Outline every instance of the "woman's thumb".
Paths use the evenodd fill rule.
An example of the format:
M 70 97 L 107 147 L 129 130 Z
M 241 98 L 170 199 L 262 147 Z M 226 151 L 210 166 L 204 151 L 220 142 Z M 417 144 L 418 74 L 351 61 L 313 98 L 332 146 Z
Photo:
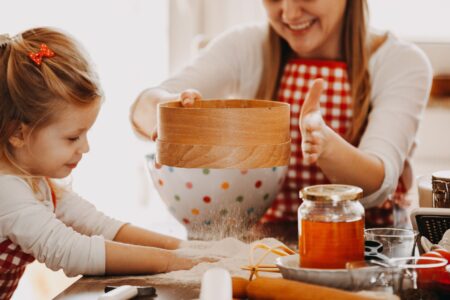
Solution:
M 301 119 L 308 114 L 315 111 L 320 111 L 320 98 L 324 88 L 324 83 L 323 79 L 319 78 L 314 80 L 310 89 L 306 97 L 303 105 L 301 110 L 300 119 Z

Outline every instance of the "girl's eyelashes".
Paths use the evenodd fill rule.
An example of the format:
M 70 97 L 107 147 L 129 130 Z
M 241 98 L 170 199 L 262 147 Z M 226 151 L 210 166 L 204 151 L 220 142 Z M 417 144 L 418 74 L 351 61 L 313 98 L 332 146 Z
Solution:
M 67 139 L 72 142 L 78 141 L 80 137 L 78 136 L 76 137 L 71 137 Z

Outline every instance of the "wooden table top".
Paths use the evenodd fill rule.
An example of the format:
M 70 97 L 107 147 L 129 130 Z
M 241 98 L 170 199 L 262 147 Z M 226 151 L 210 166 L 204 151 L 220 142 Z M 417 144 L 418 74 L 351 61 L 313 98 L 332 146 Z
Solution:
M 153 298 L 146 298 L 142 297 L 134 299 L 195 299 L 199 297 L 200 285 L 196 286 L 187 286 L 170 284 L 162 285 L 156 282 L 152 282 L 151 276 L 97 276 L 99 277 L 84 276 L 78 280 L 57 296 L 55 300 L 85 300 L 96 299 L 103 294 L 105 286 L 119 286 L 123 285 L 144 286 L 152 286 L 156 288 L 157 297 Z M 267 225 L 265 224 L 258 226 L 249 231 L 250 233 L 245 240 L 252 241 L 267 237 L 273 237 L 283 242 L 292 249 L 297 249 L 297 222 L 290 222 L 288 223 L 279 223 Z
M 133 299 L 159 299 L 163 300 L 174 299 L 194 299 L 199 297 L 199 287 L 177 285 L 166 285 L 154 284 L 148 276 L 102 276 L 100 277 L 83 277 L 70 286 L 55 298 L 55 300 L 83 300 L 96 299 L 103 294 L 106 286 L 119 286 L 123 285 L 142 286 L 152 286 L 156 288 L 157 297 L 136 297 Z

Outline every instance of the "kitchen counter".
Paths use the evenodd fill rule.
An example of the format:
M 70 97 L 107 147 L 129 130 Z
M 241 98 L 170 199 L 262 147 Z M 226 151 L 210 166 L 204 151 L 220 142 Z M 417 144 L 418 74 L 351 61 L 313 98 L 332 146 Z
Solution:
M 90 300 L 96 299 L 104 293 L 104 288 L 107 286 L 131 285 L 136 286 L 152 286 L 156 288 L 157 297 L 149 299 L 159 299 L 163 300 L 176 299 L 194 299 L 199 297 L 199 288 L 192 288 L 192 286 L 172 285 L 162 285 L 154 284 L 148 276 L 135 276 L 131 277 L 127 276 L 105 276 L 101 277 L 82 277 L 56 297 L 55 300 Z M 135 299 L 144 299 L 143 297 Z
M 59 300 L 85 300 L 96 299 L 103 294 L 105 286 L 113 286 L 128 285 L 143 286 L 152 286 L 156 288 L 158 297 L 150 299 L 194 299 L 199 297 L 199 287 L 186 286 L 173 284 L 163 285 L 152 280 L 150 276 L 147 275 L 143 276 L 84 276 L 78 280 L 61 293 L 54 299 Z M 265 237 L 273 237 L 283 242 L 293 250 L 297 250 L 297 222 L 285 222 L 268 225 L 260 224 L 249 230 L 249 234 L 243 239 L 249 242 L 261 239 Z M 135 298 L 139 300 L 144 298 Z

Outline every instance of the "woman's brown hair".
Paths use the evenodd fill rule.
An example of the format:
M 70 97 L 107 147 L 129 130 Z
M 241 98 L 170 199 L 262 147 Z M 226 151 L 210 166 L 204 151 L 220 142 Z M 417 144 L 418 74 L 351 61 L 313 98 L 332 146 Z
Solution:
M 342 46 L 344 59 L 347 64 L 347 72 L 349 77 L 351 88 L 351 93 L 353 104 L 353 125 L 345 137 L 349 141 L 353 144 L 357 145 L 365 128 L 367 118 L 370 108 L 370 93 L 371 89 L 368 68 L 368 63 L 372 49 L 371 42 L 368 37 L 368 12 L 366 0 L 348 0 L 345 9 L 342 33 Z M 280 38 L 269 25 L 268 35 L 263 50 L 264 64 L 263 73 L 258 91 L 256 96 L 260 99 L 276 99 L 277 95 L 278 85 L 289 54 L 292 51 L 286 41 Z
M 10 138 L 18 129 L 21 124 L 26 124 L 35 130 L 51 122 L 57 115 L 61 108 L 67 107 L 67 104 L 88 105 L 101 98 L 102 94 L 97 75 L 91 67 L 84 50 L 71 36 L 59 30 L 51 28 L 35 28 L 23 32 L 11 38 L 3 37 L 3 42 L 0 46 L 0 159 L 5 160 L 13 166 L 20 169 L 14 160 L 13 149 L 9 142 Z M 38 53 L 43 43 L 56 54 L 52 57 L 44 57 L 40 65 L 30 58 L 29 53 Z

